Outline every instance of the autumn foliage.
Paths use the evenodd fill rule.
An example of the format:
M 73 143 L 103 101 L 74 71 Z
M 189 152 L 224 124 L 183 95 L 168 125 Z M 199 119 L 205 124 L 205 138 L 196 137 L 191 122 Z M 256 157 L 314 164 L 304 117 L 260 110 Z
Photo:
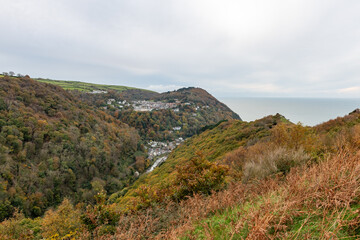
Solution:
M 0 165 L 0 216 L 3 220 L 0 225 L 0 239 L 323 239 L 358 239 L 360 235 L 360 113 L 356 111 L 347 116 L 312 127 L 293 124 L 280 115 L 270 116 L 248 123 L 234 120 L 220 123 L 189 139 L 175 150 L 165 163 L 150 173 L 144 174 L 131 186 L 131 179 L 135 170 L 142 171 L 146 163 L 137 135 L 133 130 L 105 113 L 84 105 L 75 106 L 73 96 L 62 97 L 68 93 L 59 90 L 58 96 L 45 85 L 35 85 L 40 88 L 34 100 L 31 91 L 20 94 L 20 90 L 32 80 L 5 78 L 2 85 L 5 90 L 0 92 Z
M 1 77 L 0 82 L 0 221 L 12 216 L 17 208 L 28 217 L 38 217 L 43 215 L 48 208 L 59 206 L 65 197 L 75 202 L 84 202 L 91 203 L 95 202 L 94 196 L 99 190 L 103 190 L 110 194 L 127 185 L 135 179 L 133 175 L 134 169 L 131 165 L 136 161 L 134 154 L 136 152 L 139 159 L 145 155 L 141 147 L 140 138 L 136 130 L 120 122 L 104 112 L 85 104 L 68 92 L 56 86 L 48 84 L 43 84 L 29 78 Z M 144 170 L 143 165 L 138 161 L 138 171 Z

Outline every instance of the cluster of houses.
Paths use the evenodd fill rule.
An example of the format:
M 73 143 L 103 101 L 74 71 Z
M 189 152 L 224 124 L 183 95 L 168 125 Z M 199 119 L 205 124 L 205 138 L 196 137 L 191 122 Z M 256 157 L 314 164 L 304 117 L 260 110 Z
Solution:
M 157 101 L 157 102 L 142 100 L 138 101 L 134 101 L 133 100 L 132 105 L 135 111 L 148 111 L 166 109 L 174 109 L 174 111 L 178 111 L 180 110 L 176 107 L 181 103 L 179 102 L 170 103 L 168 102 L 163 102 Z
M 175 112 L 180 112 L 179 106 L 183 105 L 185 106 L 189 106 L 192 104 L 187 102 L 185 103 L 181 103 L 180 101 L 176 100 L 177 101 L 171 103 L 169 102 L 153 101 L 141 100 L 129 102 L 125 100 L 121 101 L 117 101 L 114 99 L 107 99 L 106 104 L 116 106 L 120 109 L 129 108 L 127 107 L 132 107 L 134 111 L 141 111 L 145 112 L 146 111 L 158 110 L 167 109 L 171 109 Z M 194 106 L 194 110 L 198 111 L 202 108 L 211 108 L 208 106 Z M 94 91 L 91 93 L 97 93 L 101 91 L 99 91 Z M 179 129 L 174 129 L 174 131 L 177 131 L 181 129 Z M 193 116 L 196 116 L 196 113 L 193 113 Z M 103 109 L 107 109 L 106 105 Z
M 174 112 L 178 112 L 180 111 L 178 107 L 180 104 L 179 100 L 173 103 L 165 102 L 156 101 L 158 102 L 144 100 L 128 102 L 125 100 L 121 101 L 117 101 L 114 99 L 107 99 L 106 104 L 108 105 L 112 105 L 116 106 L 120 109 L 131 106 L 134 110 L 135 111 L 148 111 L 166 109 L 173 109 Z M 107 106 L 103 108 L 107 109 Z
M 175 147 L 181 144 L 184 140 L 181 136 L 179 139 L 178 137 L 175 141 L 167 142 L 150 141 L 148 144 L 148 158 L 151 160 L 159 156 L 166 155 L 170 153 Z
M 157 101 L 157 102 L 142 100 L 138 101 L 133 101 L 132 104 L 131 104 L 135 112 L 136 111 L 148 111 L 166 109 L 173 109 L 174 112 L 178 112 L 180 111 L 179 106 L 183 105 L 185 106 L 189 106 L 192 104 L 187 102 L 185 103 L 181 103 L 180 101 L 176 100 L 176 102 L 172 103 L 167 102 L 163 102 Z M 210 106 L 206 106 L 208 105 L 204 106 L 194 106 L 194 108 L 197 112 L 198 111 L 203 108 L 210 108 Z M 196 116 L 196 115 L 197 114 L 193 115 Z
M 107 92 L 108 91 L 98 90 L 92 90 L 94 91 L 88 93 L 93 94 L 106 94 Z
M 148 144 L 148 158 L 151 160 L 156 159 L 156 160 L 152 165 L 147 171 L 147 172 L 151 172 L 152 171 L 158 166 L 162 163 L 166 161 L 170 152 L 177 146 L 184 142 L 184 139 L 180 137 L 175 140 L 176 141 L 168 142 L 169 143 L 164 142 L 150 141 Z

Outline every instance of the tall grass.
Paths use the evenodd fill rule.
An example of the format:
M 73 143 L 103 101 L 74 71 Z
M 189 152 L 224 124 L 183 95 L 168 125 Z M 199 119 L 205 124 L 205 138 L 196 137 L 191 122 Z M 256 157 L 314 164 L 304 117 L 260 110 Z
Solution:
M 258 188 L 262 187 L 263 191 L 257 193 L 250 191 L 255 199 L 261 199 L 261 203 L 257 200 L 249 200 L 252 206 L 246 212 L 240 200 L 236 203 L 242 215 L 230 222 L 231 230 L 223 239 L 241 238 L 254 239 L 304 239 L 308 238 L 317 239 L 335 239 L 339 238 L 356 239 L 360 238 L 360 198 L 360 151 L 355 154 L 347 152 L 341 152 L 319 164 L 306 168 L 293 168 L 284 180 L 280 178 L 268 179 L 257 183 Z M 198 235 L 194 234 L 194 226 L 191 230 L 187 224 L 170 231 L 176 232 L 176 236 L 181 236 L 186 239 L 196 239 Z M 201 232 L 208 232 L 209 236 L 216 236 L 216 230 L 203 227 Z M 237 187 L 245 187 L 243 184 Z
M 305 151 L 301 148 L 297 150 L 289 150 L 282 147 L 278 147 L 277 149 L 271 150 L 266 151 L 261 154 L 255 156 L 255 159 L 248 161 L 244 164 L 243 171 L 243 181 L 247 182 L 253 179 L 264 179 L 264 178 L 277 173 L 281 173 L 285 174 L 289 172 L 291 168 L 297 166 L 305 164 L 310 158 L 310 156 L 304 152 Z

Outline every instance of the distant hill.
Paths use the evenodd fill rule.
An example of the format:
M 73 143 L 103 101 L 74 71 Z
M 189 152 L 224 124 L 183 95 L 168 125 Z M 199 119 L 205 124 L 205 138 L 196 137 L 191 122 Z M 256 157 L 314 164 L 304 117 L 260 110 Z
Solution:
M 158 140 L 162 141 L 173 140 L 179 137 L 189 137 L 197 133 L 204 127 L 215 124 L 222 120 L 241 119 L 240 117 L 224 104 L 220 102 L 206 91 L 204 89 L 191 87 L 162 93 L 159 93 L 147 90 L 123 86 L 103 85 L 80 82 L 66 81 L 43 79 L 35 79 L 38 81 L 60 86 L 66 90 L 69 90 L 72 94 L 88 104 L 106 110 L 121 121 L 137 129 L 142 137 L 147 140 Z M 156 109 L 149 111 L 134 111 L 133 104 L 134 101 L 143 101 L 169 103 L 176 103 L 176 107 L 165 109 Z M 118 103 L 125 100 L 129 105 L 122 105 Z M 109 105 L 108 100 L 113 100 Z
M 132 108 L 119 111 L 114 110 L 121 121 L 125 122 L 139 130 L 140 134 L 147 139 L 164 140 L 172 139 L 174 137 L 189 137 L 199 132 L 205 126 L 215 124 L 223 120 L 230 120 L 234 119 L 241 120 L 240 117 L 224 104 L 220 102 L 206 91 L 202 89 L 189 87 L 191 88 L 184 88 L 174 91 L 163 93 L 149 97 L 145 97 L 144 100 L 151 101 L 169 103 L 174 103 L 176 107 L 169 109 L 146 111 L 134 111 Z M 180 128 L 180 130 L 173 131 L 177 128 Z
M 214 107 L 219 111 L 226 115 L 227 120 L 231 118 L 234 119 L 241 120 L 240 116 L 234 112 L 228 107 L 224 104 L 220 102 L 214 97 L 205 90 L 200 88 L 189 87 L 187 88 L 182 88 L 175 91 L 171 91 L 163 93 L 154 98 L 154 100 L 164 100 L 169 101 L 178 99 L 182 102 L 191 102 L 196 103 L 207 106 Z

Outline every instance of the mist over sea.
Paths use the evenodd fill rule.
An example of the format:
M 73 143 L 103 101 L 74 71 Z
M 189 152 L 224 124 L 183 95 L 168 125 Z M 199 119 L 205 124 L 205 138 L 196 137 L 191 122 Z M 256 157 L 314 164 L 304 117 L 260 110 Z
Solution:
M 241 117 L 245 121 L 252 121 L 268 115 L 272 115 L 279 113 L 291 121 L 295 123 L 301 122 L 303 125 L 313 126 L 337 117 L 346 115 L 357 108 L 360 108 L 360 98 L 352 99 L 343 99 L 335 98 L 331 99 L 307 98 L 235 98 L 224 98 L 217 98 L 229 107 Z

